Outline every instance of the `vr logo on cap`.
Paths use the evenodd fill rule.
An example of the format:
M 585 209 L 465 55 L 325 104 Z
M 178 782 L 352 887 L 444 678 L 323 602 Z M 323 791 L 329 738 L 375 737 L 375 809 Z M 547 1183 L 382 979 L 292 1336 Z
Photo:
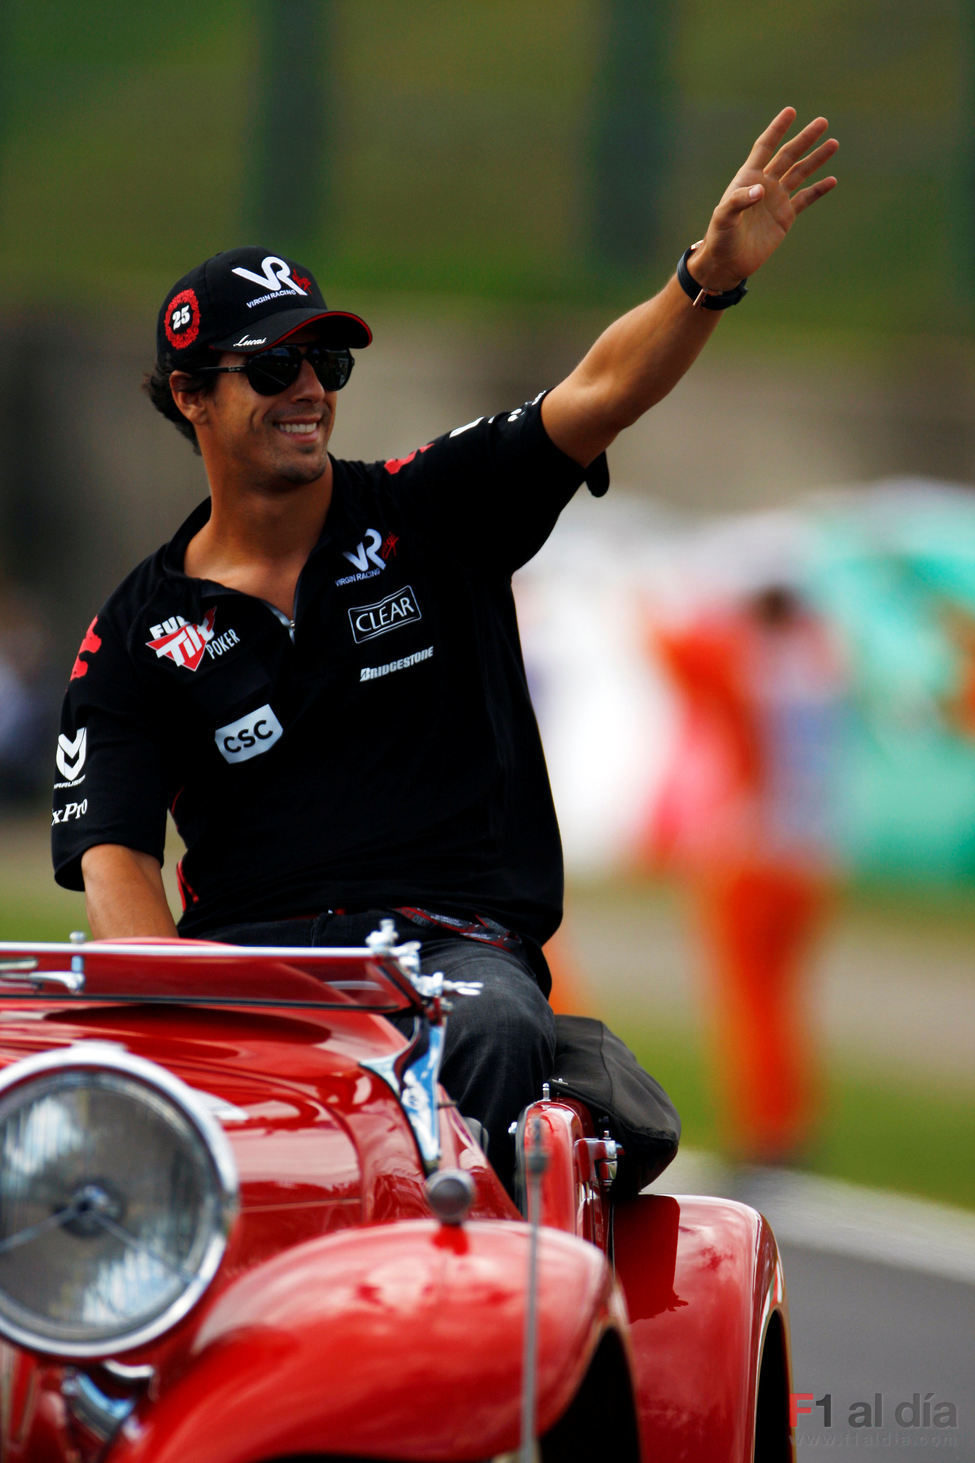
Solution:
M 266 256 L 262 262 L 263 274 L 258 274 L 246 268 L 239 266 L 233 268 L 233 273 L 248 280 L 267 291 L 279 292 L 284 289 L 303 295 L 307 293 L 307 281 L 300 284 L 292 277 L 290 265 L 279 256 Z

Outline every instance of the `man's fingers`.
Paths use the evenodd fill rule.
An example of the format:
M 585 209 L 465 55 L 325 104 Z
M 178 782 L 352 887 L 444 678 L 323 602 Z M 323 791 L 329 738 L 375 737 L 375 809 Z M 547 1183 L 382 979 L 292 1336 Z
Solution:
M 746 165 L 764 171 L 774 156 L 788 130 L 797 116 L 796 109 L 790 106 L 782 109 L 754 143 Z
M 839 149 L 837 139 L 824 137 L 829 125 L 825 117 L 815 117 L 786 142 L 785 137 L 796 118 L 795 108 L 785 107 L 778 114 L 756 141 L 747 161 L 713 211 L 709 239 L 726 264 L 733 261 L 743 277 L 755 271 L 787 234 L 796 216 L 834 188 L 837 180 L 832 176 L 808 182 Z
M 819 140 L 828 129 L 828 120 L 823 117 L 817 117 L 805 125 L 793 138 L 783 142 L 786 133 L 796 118 L 795 108 L 787 107 L 778 114 L 755 142 L 745 167 L 757 169 L 778 182 L 802 161 L 803 157 Z M 828 152 L 821 153 L 818 147 L 812 155 L 818 158 L 817 162 L 808 166 L 795 179 L 791 186 L 796 186 L 829 156 L 838 144 L 831 138 Z
M 835 154 L 839 147 L 839 143 L 836 139 L 830 138 L 805 156 L 800 158 L 782 175 L 780 180 L 787 191 L 792 192 L 817 171 Z
M 741 186 L 730 191 L 723 200 L 716 214 L 723 210 L 732 215 L 738 215 L 751 207 L 765 196 L 765 188 L 760 183 L 748 186 Z
M 803 155 L 828 131 L 828 120 L 820 116 L 808 124 L 793 138 L 783 145 L 771 159 L 765 170 L 770 176 L 779 180 L 803 159 Z
M 834 188 L 837 184 L 836 177 L 830 176 L 811 185 L 793 196 L 791 201 L 796 216 L 809 206 Z

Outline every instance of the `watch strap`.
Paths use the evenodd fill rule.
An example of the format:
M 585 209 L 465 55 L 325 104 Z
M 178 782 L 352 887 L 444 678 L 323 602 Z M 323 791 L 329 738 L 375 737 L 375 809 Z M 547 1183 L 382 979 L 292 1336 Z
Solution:
M 687 265 L 688 260 L 698 245 L 695 243 L 688 247 L 681 256 L 677 265 L 677 278 L 681 287 L 691 300 L 694 306 L 714 311 L 725 309 L 738 304 L 747 292 L 747 283 L 744 278 L 734 287 L 723 292 L 711 291 L 700 285 L 691 275 Z

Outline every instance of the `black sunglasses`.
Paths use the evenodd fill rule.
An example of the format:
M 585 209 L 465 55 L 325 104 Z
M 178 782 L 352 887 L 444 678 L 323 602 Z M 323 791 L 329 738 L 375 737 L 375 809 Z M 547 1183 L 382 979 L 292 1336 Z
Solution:
M 309 361 L 321 385 L 328 391 L 339 391 L 348 381 L 355 360 L 347 348 L 333 349 L 317 344 L 304 345 L 279 345 L 251 355 L 243 365 L 198 367 L 192 374 L 215 373 L 245 373 L 252 389 L 260 395 L 271 396 L 290 388 L 299 377 L 305 359 Z

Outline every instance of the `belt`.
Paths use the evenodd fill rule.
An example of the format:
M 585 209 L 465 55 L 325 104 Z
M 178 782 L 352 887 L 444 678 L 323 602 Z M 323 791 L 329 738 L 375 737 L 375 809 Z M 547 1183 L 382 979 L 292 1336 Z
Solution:
M 411 924 L 425 930 L 438 930 L 457 937 L 468 938 L 505 950 L 515 950 L 524 946 L 521 937 L 487 917 L 479 916 L 464 918 L 435 913 L 418 907 L 404 906 L 375 911 L 379 914 L 388 913 L 398 915 Z M 313 922 L 324 915 L 331 916 L 363 915 L 367 910 L 339 907 L 313 913 L 298 914 L 287 917 L 296 921 Z
M 437 929 L 458 937 L 467 938 L 505 950 L 516 950 L 523 944 L 520 937 L 492 920 L 482 916 L 463 918 L 434 913 L 417 907 L 395 907 L 392 912 L 400 915 L 412 924 L 424 929 Z

